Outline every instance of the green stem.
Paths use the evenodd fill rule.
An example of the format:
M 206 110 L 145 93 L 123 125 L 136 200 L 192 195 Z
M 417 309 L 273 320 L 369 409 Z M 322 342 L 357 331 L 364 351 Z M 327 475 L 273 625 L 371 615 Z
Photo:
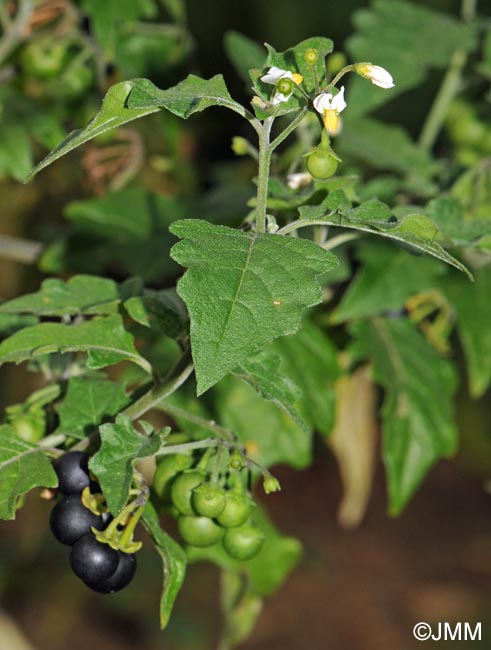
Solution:
M 259 163 L 257 187 L 256 218 L 256 233 L 262 233 L 266 232 L 266 218 L 270 168 L 271 156 L 272 152 L 270 148 L 270 134 L 274 118 L 270 117 L 265 119 L 259 134 Z
M 333 237 L 321 245 L 326 250 L 331 250 L 349 241 L 357 239 L 361 236 L 359 233 L 347 233 L 341 234 Z
M 232 441 L 236 440 L 235 434 L 230 430 L 219 425 L 214 421 L 206 419 L 191 413 L 179 407 L 164 401 L 160 406 L 158 407 L 168 414 L 182 419 L 186 421 L 208 430 L 220 438 Z
M 294 131 L 309 111 L 305 106 L 281 133 L 271 142 L 269 146 L 271 153 Z
M 131 517 L 122 534 L 119 541 L 122 549 L 124 550 L 127 544 L 131 542 L 135 529 L 140 519 L 143 514 L 145 509 L 145 505 L 140 505 L 131 515 Z
M 458 93 L 460 89 L 462 81 L 462 72 L 465 66 L 467 59 L 467 51 L 463 48 L 458 48 L 454 53 L 451 59 L 449 66 L 439 90 L 424 123 L 418 142 L 420 148 L 427 151 L 431 151 L 437 139 L 445 120 L 450 104 Z M 470 22 L 474 18 L 476 10 L 476 0 L 462 0 L 461 7 L 461 15 L 464 22 Z
M 166 456 L 167 455 L 182 454 L 199 449 L 206 449 L 216 447 L 222 445 L 233 447 L 233 443 L 232 443 L 215 438 L 208 438 L 203 440 L 187 443 L 185 443 L 164 447 L 157 452 L 156 457 Z
M 350 72 L 355 71 L 356 65 L 357 64 L 351 64 L 342 68 L 329 84 L 324 92 L 328 92 L 332 90 L 333 88 L 342 77 L 346 74 Z
M 313 219 L 300 219 L 286 225 L 278 230 L 276 234 L 285 235 L 296 230 L 306 227 L 313 226 L 324 226 L 329 225 L 325 218 Z
M 128 407 L 122 413 L 133 420 L 137 419 L 160 403 L 164 399 L 173 393 L 186 381 L 193 371 L 194 367 L 191 358 L 191 354 L 189 349 L 187 349 L 176 364 L 167 377 L 163 379 L 160 383 L 155 385 L 140 398 Z

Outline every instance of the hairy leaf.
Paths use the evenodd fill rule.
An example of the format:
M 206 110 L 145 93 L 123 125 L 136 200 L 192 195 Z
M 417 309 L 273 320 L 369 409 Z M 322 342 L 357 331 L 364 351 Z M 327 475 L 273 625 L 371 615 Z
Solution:
M 75 438 L 83 439 L 92 432 L 94 428 L 106 420 L 113 417 L 130 402 L 121 385 L 106 380 L 89 378 L 74 377 L 69 380 L 65 397 L 57 409 L 60 418 L 59 431 Z
M 19 363 L 37 356 L 57 352 L 85 351 L 89 353 L 89 365 L 94 369 L 128 360 L 139 365 L 146 371 L 151 373 L 151 368 L 146 360 L 138 354 L 134 346 L 132 335 L 124 329 L 122 318 L 118 315 L 113 315 L 106 318 L 98 318 L 76 325 L 68 325 L 56 323 L 43 323 L 22 329 L 3 341 L 0 345 L 0 365 L 7 362 Z
M 332 207 L 332 198 L 329 197 L 318 206 L 306 206 L 299 209 L 300 216 L 307 222 L 312 221 L 344 228 L 349 228 L 396 240 L 431 255 L 464 272 L 472 280 L 472 275 L 467 268 L 436 241 L 438 230 L 430 218 L 422 214 L 409 214 L 393 221 L 387 219 L 391 212 L 386 205 L 376 200 L 372 200 L 354 209 Z
M 99 427 L 101 446 L 99 450 L 90 460 L 89 467 L 99 481 L 109 509 L 114 515 L 118 514 L 127 503 L 132 482 L 135 462 L 140 459 L 155 455 L 163 445 L 165 437 L 169 431 L 169 427 L 149 437 L 141 434 L 135 429 L 130 418 L 121 414 L 116 418 L 116 422 L 104 424 Z
M 160 620 L 161 628 L 164 629 L 169 622 L 173 607 L 175 601 L 183 583 L 185 577 L 187 561 L 186 555 L 182 548 L 168 535 L 161 529 L 158 518 L 157 512 L 151 502 L 148 502 L 142 519 L 144 525 L 154 541 L 157 550 L 163 561 L 163 571 L 164 575 L 163 584 L 163 588 L 160 605 Z
M 311 429 L 314 429 L 325 435 L 329 434 L 334 424 L 335 398 L 334 383 L 339 375 L 339 371 L 336 348 L 323 331 L 312 322 L 306 319 L 298 333 L 293 336 L 283 337 L 274 341 L 271 348 L 280 355 L 282 361 L 281 370 L 299 386 L 302 392 L 301 396 L 297 404 L 300 413 Z
M 281 374 L 280 369 L 281 359 L 279 355 L 265 350 L 261 350 L 239 366 L 233 373 L 250 385 L 265 399 L 272 402 L 287 414 L 298 424 L 308 432 L 308 427 L 299 414 L 295 406 L 301 395 L 299 388 L 287 377 Z
M 302 311 L 320 302 L 322 297 L 318 276 L 336 267 L 336 257 L 309 241 L 269 234 L 256 234 L 243 232 L 197 220 L 185 220 L 173 224 L 170 231 L 184 239 L 172 248 L 173 259 L 189 269 L 178 284 L 178 292 L 187 305 L 190 316 L 192 348 L 199 394 L 204 392 L 266 343 L 282 335 L 295 333 L 300 326 Z
M 4 425 L 0 427 L 0 519 L 14 519 L 18 498 L 36 486 L 49 487 L 56 487 L 59 482 L 50 460 L 43 449 L 38 446 L 25 441 L 16 436 L 11 426 Z
M 104 98 L 100 111 L 84 129 L 73 131 L 31 171 L 26 180 L 27 182 L 40 171 L 59 158 L 88 141 L 108 131 L 158 110 L 157 108 L 136 109 L 128 107 L 127 102 L 128 97 L 138 80 L 120 82 L 111 87 Z
M 148 292 L 149 295 L 138 297 L 132 297 L 124 303 L 125 308 L 130 316 L 137 322 L 162 334 L 164 334 L 172 338 L 177 338 L 185 332 L 188 324 L 188 320 L 185 308 L 179 298 L 173 291 L 164 290 L 160 292 Z
M 208 80 L 203 79 L 194 75 L 189 75 L 186 79 L 175 86 L 165 90 L 158 89 L 151 81 L 144 79 L 136 80 L 128 99 L 128 106 L 136 110 L 153 110 L 166 109 L 182 118 L 187 118 L 195 113 L 213 106 L 224 106 L 244 115 L 246 110 L 230 96 L 222 75 L 217 75 Z
M 409 321 L 401 319 L 393 320 L 375 318 L 370 321 L 361 321 L 352 326 L 355 342 L 350 352 L 357 358 L 372 359 L 374 379 L 383 386 L 386 392 L 383 409 L 383 457 L 387 472 L 389 500 L 389 509 L 392 514 L 399 514 L 418 487 L 428 471 L 438 459 L 452 455 L 456 450 L 457 432 L 454 420 L 452 397 L 456 386 L 455 371 L 449 362 L 441 358 Z

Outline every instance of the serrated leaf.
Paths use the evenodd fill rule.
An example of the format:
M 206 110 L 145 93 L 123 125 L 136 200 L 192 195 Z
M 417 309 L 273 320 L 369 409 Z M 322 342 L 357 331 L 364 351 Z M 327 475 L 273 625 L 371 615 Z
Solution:
M 248 383 L 260 395 L 265 399 L 273 403 L 288 415 L 301 427 L 308 431 L 309 429 L 295 407 L 295 403 L 301 398 L 301 391 L 292 380 L 280 373 L 281 359 L 279 355 L 265 350 L 261 350 L 246 360 L 234 371 L 234 375 Z
M 224 43 L 226 54 L 234 66 L 237 73 L 246 83 L 250 83 L 249 70 L 256 68 L 262 68 L 267 55 L 263 46 L 250 38 L 236 31 L 231 30 L 225 34 Z
M 153 110 L 166 109 L 178 116 L 185 119 L 197 112 L 213 106 L 223 106 L 231 109 L 245 116 L 245 109 L 237 102 L 233 100 L 229 93 L 222 75 L 217 75 L 207 80 L 191 74 L 184 80 L 175 86 L 165 90 L 158 89 L 151 81 L 144 79 L 136 80 L 128 98 L 128 106 L 136 110 Z
M 85 275 L 79 275 L 73 277 L 66 282 L 53 278 L 43 281 L 41 288 L 38 292 L 21 296 L 0 305 L 0 313 L 13 314 L 18 313 L 35 314 L 39 316 L 53 316 L 74 315 L 82 313 L 107 313 L 108 303 L 115 304 L 113 311 L 117 311 L 117 303 L 119 299 L 119 287 L 115 282 L 109 279 Z M 97 308 L 101 305 L 101 311 Z
M 164 576 L 162 593 L 160 605 L 160 622 L 162 630 L 166 627 L 170 619 L 174 603 L 181 588 L 185 577 L 187 562 L 186 554 L 180 546 L 168 535 L 161 529 L 157 513 L 150 501 L 146 506 L 142 521 L 145 527 L 151 536 L 155 544 L 157 550 L 162 559 Z
M 83 439 L 88 435 L 99 425 L 107 419 L 114 417 L 117 413 L 128 405 L 129 400 L 121 385 L 106 380 L 76 377 L 69 379 L 67 390 L 63 400 L 57 407 L 60 420 L 58 430 L 74 438 Z
M 34 168 L 26 178 L 26 182 L 33 178 L 37 173 L 59 158 L 88 141 L 108 131 L 158 110 L 154 108 L 139 109 L 128 107 L 127 100 L 132 90 L 139 80 L 117 83 L 109 89 L 104 98 L 100 111 L 84 129 L 73 131 Z
M 50 460 L 43 449 L 38 446 L 25 441 L 17 437 L 10 425 L 2 425 L 0 429 L 0 519 L 14 519 L 18 498 L 34 487 L 56 487 L 59 482 Z
M 284 463 L 299 469 L 309 466 L 311 459 L 312 433 L 305 426 L 301 426 L 284 411 L 273 403 L 264 399 L 249 385 L 234 377 L 227 377 L 214 388 L 215 407 L 222 425 L 232 430 L 246 447 L 249 456 L 267 467 L 280 463 Z
M 187 552 L 190 562 L 209 560 L 226 570 L 243 570 L 249 578 L 249 591 L 251 596 L 264 597 L 269 596 L 275 593 L 298 564 L 302 556 L 302 546 L 296 538 L 285 536 L 278 531 L 262 507 L 257 506 L 254 510 L 253 519 L 266 537 L 262 549 L 256 557 L 246 562 L 239 562 L 233 559 L 224 551 L 223 546 L 219 544 L 206 548 L 188 547 Z
M 410 322 L 404 319 L 391 320 L 375 318 L 369 321 L 360 321 L 351 327 L 356 341 L 350 351 L 355 358 L 372 359 L 374 379 L 385 388 L 385 396 L 382 414 L 383 418 L 383 459 L 386 467 L 389 499 L 389 511 L 393 514 L 399 514 L 408 502 L 429 470 L 439 458 L 451 456 L 457 449 L 457 431 L 453 415 L 453 396 L 456 386 L 456 375 L 453 367 L 448 361 L 441 358 Z
M 472 275 L 465 265 L 455 258 L 435 240 L 439 230 L 428 216 L 420 214 L 409 214 L 393 221 L 387 221 L 387 206 L 376 200 L 372 200 L 353 209 L 343 209 L 335 210 L 329 209 L 329 196 L 324 202 L 317 206 L 306 206 L 299 209 L 300 217 L 308 222 L 310 220 L 344 228 L 350 228 L 395 240 L 425 252 L 441 260 L 465 273 L 472 281 Z M 370 204 L 368 210 L 366 204 Z
M 395 248 L 386 242 L 376 241 L 367 246 L 358 246 L 356 255 L 361 264 L 360 269 L 343 295 L 340 303 L 331 316 L 332 323 L 336 323 L 402 309 L 407 298 L 414 294 L 434 288 L 438 278 L 442 276 L 445 268 L 430 257 L 424 257 L 415 262 L 414 255 L 402 250 Z M 464 284 L 469 284 L 467 279 Z
M 216 226 L 200 220 L 185 220 L 173 224 L 170 231 L 184 239 L 172 248 L 172 257 L 188 270 L 178 284 L 178 292 L 187 305 L 191 323 L 191 339 L 199 394 L 203 393 L 264 344 L 282 335 L 295 333 L 300 326 L 302 312 L 307 308 L 319 303 L 322 297 L 318 276 L 334 268 L 337 261 L 335 257 L 309 241 L 269 234 L 248 233 L 221 226 Z
M 133 478 L 134 466 L 137 460 L 156 454 L 164 444 L 165 437 L 169 431 L 169 427 L 149 437 L 141 434 L 136 430 L 130 418 L 120 413 L 115 423 L 102 424 L 99 428 L 101 443 L 100 450 L 90 459 L 89 468 L 98 479 L 109 509 L 112 514 L 117 515 L 127 503 Z
M 457 313 L 457 328 L 465 353 L 469 378 L 469 384 L 471 395 L 475 398 L 481 397 L 490 385 L 491 379 L 491 266 L 488 266 L 475 270 L 475 285 L 470 285 L 461 278 L 451 275 L 444 279 L 442 283 L 443 290 Z
M 334 424 L 335 402 L 334 384 L 340 373 L 337 360 L 337 349 L 323 331 L 309 320 L 305 319 L 299 332 L 294 335 L 277 339 L 272 345 L 272 349 L 279 353 L 282 361 L 281 370 L 300 387 L 302 394 L 297 406 L 302 416 L 311 428 L 325 435 L 329 434 Z
M 106 318 L 98 318 L 75 325 L 68 325 L 56 323 L 43 323 L 22 329 L 3 341 L 0 345 L 0 365 L 7 362 L 13 362 L 18 363 L 42 355 L 58 352 L 84 351 L 92 355 L 93 362 L 90 366 L 94 369 L 117 363 L 125 360 L 132 361 L 151 374 L 151 368 L 147 361 L 137 353 L 133 343 L 133 336 L 124 329 L 122 318 L 118 315 L 113 315 Z
M 360 9 L 354 15 L 354 22 L 357 32 L 347 40 L 347 47 L 353 61 L 369 61 L 387 68 L 394 77 L 395 87 L 387 91 L 373 86 L 369 81 L 361 78 L 353 78 L 349 88 L 348 102 L 353 114 L 365 114 L 409 89 L 421 85 L 431 68 L 447 68 L 453 54 L 458 49 L 471 51 L 477 46 L 476 31 L 473 25 L 468 25 L 449 14 L 437 12 L 430 8 L 399 0 L 376 0 L 370 9 Z

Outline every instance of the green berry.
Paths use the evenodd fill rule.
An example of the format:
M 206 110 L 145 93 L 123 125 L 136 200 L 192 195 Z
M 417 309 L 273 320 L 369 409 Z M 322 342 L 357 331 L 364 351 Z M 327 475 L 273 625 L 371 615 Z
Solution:
M 224 491 L 220 486 L 209 484 L 205 484 L 198 487 L 193 491 L 192 500 L 192 504 L 197 514 L 207 517 L 214 518 L 218 517 L 224 509 L 226 501 L 226 496 Z
M 241 526 L 227 529 L 223 541 L 223 545 L 226 551 L 232 558 L 243 561 L 251 559 L 257 555 L 261 549 L 264 541 L 264 537 L 261 531 L 256 526 L 249 524 L 245 524 Z
M 178 528 L 181 535 L 185 542 L 196 547 L 208 547 L 218 542 L 223 537 L 225 530 L 210 518 L 201 516 L 189 516 L 181 515 L 178 519 Z

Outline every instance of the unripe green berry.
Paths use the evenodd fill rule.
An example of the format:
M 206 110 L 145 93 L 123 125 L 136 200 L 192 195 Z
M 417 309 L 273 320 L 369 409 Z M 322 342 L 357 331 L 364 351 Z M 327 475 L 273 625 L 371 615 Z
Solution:
M 309 154 L 306 157 L 306 166 L 307 170 L 315 179 L 324 180 L 329 178 L 335 174 L 338 166 L 338 161 L 334 156 L 332 150 L 324 145 L 320 145 Z
M 306 63 L 310 64 L 311 65 L 315 64 L 318 60 L 318 52 L 317 50 L 313 48 L 308 48 L 310 49 L 307 49 L 304 56 L 305 58 Z
M 294 87 L 294 83 L 291 79 L 287 78 L 283 78 L 278 81 L 278 82 L 276 87 L 278 92 L 286 96 L 290 95 L 293 91 Z

